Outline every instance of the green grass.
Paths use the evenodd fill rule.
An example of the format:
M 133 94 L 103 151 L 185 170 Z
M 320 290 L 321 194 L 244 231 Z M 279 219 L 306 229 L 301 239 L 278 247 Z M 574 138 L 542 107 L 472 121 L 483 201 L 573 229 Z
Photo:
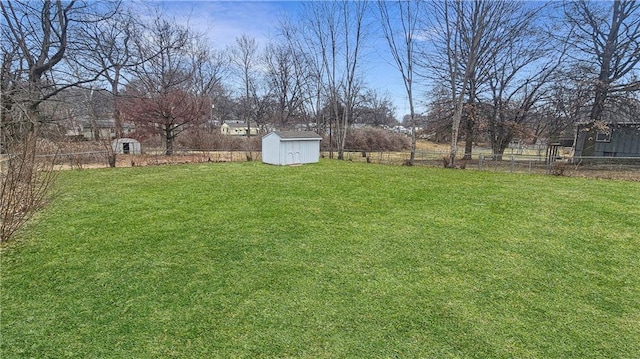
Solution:
M 62 172 L 56 198 L 18 240 L 2 249 L 0 358 L 546 358 L 639 358 L 640 349 L 640 183 L 373 165 L 325 161 L 301 167 L 278 167 L 252 163 L 212 164 Z

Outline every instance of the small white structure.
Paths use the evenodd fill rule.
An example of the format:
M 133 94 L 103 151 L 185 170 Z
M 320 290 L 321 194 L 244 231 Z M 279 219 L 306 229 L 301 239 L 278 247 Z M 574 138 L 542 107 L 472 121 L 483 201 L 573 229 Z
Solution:
M 119 138 L 121 139 L 116 139 L 112 141 L 112 147 L 113 151 L 117 154 L 137 154 L 135 155 L 141 154 L 141 147 L 140 142 L 134 139 L 128 138 Z
M 255 125 L 248 128 L 246 123 L 240 122 L 225 122 L 221 127 L 221 132 L 223 135 L 240 136 L 247 136 L 247 132 L 250 132 L 250 135 L 258 135 L 260 129 Z
M 319 162 L 321 136 L 314 132 L 288 131 L 275 131 L 265 135 L 262 139 L 262 162 L 267 164 L 282 165 L 313 163 Z

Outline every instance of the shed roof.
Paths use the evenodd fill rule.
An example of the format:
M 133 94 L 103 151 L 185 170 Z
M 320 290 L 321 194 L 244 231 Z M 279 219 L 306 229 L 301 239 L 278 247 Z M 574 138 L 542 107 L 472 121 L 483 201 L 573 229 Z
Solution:
M 315 132 L 307 131 L 275 131 L 271 133 L 273 133 L 279 137 L 283 140 L 320 140 L 323 138 Z
M 623 121 L 619 122 L 611 121 L 606 121 L 604 122 L 608 125 L 619 126 L 631 126 L 629 127 L 635 126 L 639 126 L 640 122 L 638 121 Z M 590 125 L 592 124 L 592 122 L 586 121 L 582 121 L 577 123 L 577 125 L 581 126 Z
M 135 139 L 129 138 L 117 138 L 112 141 L 112 143 L 139 143 L 139 141 Z

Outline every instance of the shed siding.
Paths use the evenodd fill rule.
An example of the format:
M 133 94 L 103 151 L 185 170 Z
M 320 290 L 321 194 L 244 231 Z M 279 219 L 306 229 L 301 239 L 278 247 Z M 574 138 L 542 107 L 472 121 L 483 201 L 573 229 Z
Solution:
M 617 126 L 612 128 L 611 138 L 609 142 L 595 142 L 594 151 L 593 156 L 599 157 L 604 156 L 629 157 L 636 157 L 640 156 L 640 130 L 637 125 L 630 125 L 628 126 Z M 585 131 L 583 126 L 578 126 L 577 140 L 575 146 L 575 156 L 580 158 L 584 149 L 585 141 L 588 136 L 595 136 L 595 131 Z
M 319 161 L 319 141 L 299 140 L 301 141 L 291 140 L 281 141 L 279 147 L 279 160 L 277 164 L 283 165 L 307 163 L 314 163 Z
M 273 164 L 279 165 L 281 161 L 279 157 L 280 147 L 280 142 L 278 137 L 272 133 L 271 133 L 262 138 L 262 159 L 264 163 Z
M 281 138 L 275 131 L 263 137 L 262 142 L 262 161 L 265 163 L 279 165 L 285 165 L 311 163 L 315 163 L 319 161 L 320 137 L 314 138 L 306 136 L 302 132 L 300 138 L 291 137 Z
M 141 146 L 140 142 L 134 139 L 128 138 L 121 138 L 112 141 L 112 147 L 113 151 L 117 154 L 141 154 Z M 126 151 L 125 149 L 126 146 Z

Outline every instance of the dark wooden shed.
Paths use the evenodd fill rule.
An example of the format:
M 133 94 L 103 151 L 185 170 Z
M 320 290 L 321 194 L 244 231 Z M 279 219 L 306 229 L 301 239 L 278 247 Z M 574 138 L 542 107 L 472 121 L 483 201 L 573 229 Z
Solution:
M 608 129 L 597 128 L 589 124 L 578 124 L 577 129 L 574 151 L 574 157 L 640 157 L 640 123 L 618 123 L 608 125 Z

